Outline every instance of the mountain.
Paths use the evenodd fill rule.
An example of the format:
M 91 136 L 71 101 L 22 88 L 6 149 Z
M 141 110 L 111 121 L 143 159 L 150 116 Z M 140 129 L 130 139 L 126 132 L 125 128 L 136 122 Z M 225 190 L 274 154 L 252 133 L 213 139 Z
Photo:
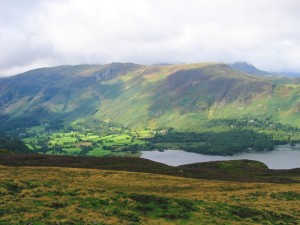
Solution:
M 264 76 L 269 76 L 274 75 L 268 72 L 261 70 L 257 68 L 251 64 L 249 64 L 245 62 L 236 62 L 234 63 L 229 65 L 231 68 L 245 73 L 250 74 Z
M 274 73 L 280 75 L 281 76 L 293 78 L 299 78 L 300 77 L 300 73 L 288 72 L 281 72 L 277 73 Z
M 0 79 L 0 121 L 3 129 L 7 129 L 57 121 L 71 122 L 83 118 L 95 118 L 110 122 L 114 122 L 133 127 L 173 127 L 179 129 L 195 129 L 205 121 L 216 118 L 234 118 L 248 116 L 252 118 L 261 117 L 271 117 L 277 121 L 300 126 L 300 119 L 298 115 L 300 108 L 299 96 L 300 92 L 300 85 L 290 79 L 283 82 L 278 78 L 253 76 L 239 71 L 225 64 L 215 63 L 207 63 L 168 65 L 155 65 L 149 66 L 130 63 L 112 63 L 104 65 L 89 65 L 63 66 L 38 69 L 14 76 Z
M 246 62 L 237 62 L 228 65 L 231 67 L 231 68 L 239 71 L 242 72 L 249 74 L 263 76 L 276 77 L 280 78 L 281 77 L 292 78 L 296 78 L 300 77 L 300 73 L 290 72 L 283 71 L 281 72 L 269 72 L 261 70 L 257 68 L 253 65 Z
M 118 93 L 108 89 L 107 85 L 99 85 L 107 80 L 113 79 L 121 74 L 124 75 L 129 71 L 140 66 L 130 63 L 124 64 L 113 63 L 109 65 L 89 65 L 67 66 L 62 66 L 51 68 L 45 68 L 33 70 L 16 76 L 0 79 L 0 105 L 2 120 L 11 119 L 13 122 L 24 123 L 29 125 L 38 123 L 42 121 L 68 119 L 74 119 L 81 117 L 89 116 L 98 108 L 101 103 L 100 95 L 109 97 L 111 92 L 113 96 Z

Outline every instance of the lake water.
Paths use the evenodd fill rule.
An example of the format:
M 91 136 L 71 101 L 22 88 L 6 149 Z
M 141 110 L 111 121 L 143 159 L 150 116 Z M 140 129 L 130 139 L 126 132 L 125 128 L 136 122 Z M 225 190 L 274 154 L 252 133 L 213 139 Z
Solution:
M 162 152 L 158 151 L 142 151 L 142 155 L 141 158 L 149 159 L 153 161 L 160 162 L 169 165 L 176 166 L 186 164 L 201 162 L 218 161 L 223 160 L 227 160 L 246 159 L 259 161 L 264 163 L 271 169 L 283 169 L 300 168 L 300 145 L 293 147 L 286 145 L 279 145 L 281 146 L 276 146 L 274 151 L 266 152 L 262 152 L 242 153 L 231 156 L 212 156 L 182 151 L 183 150 L 166 150 Z

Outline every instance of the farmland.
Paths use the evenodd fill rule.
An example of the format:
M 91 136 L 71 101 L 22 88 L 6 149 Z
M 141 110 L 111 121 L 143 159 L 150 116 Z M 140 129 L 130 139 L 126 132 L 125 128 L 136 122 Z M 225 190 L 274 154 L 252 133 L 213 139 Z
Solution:
M 122 132 L 113 131 L 111 133 L 98 134 L 85 130 L 84 132 L 80 131 L 59 131 L 45 130 L 46 126 L 36 126 L 28 129 L 26 136 L 22 139 L 33 152 L 37 152 L 49 154 L 77 155 L 98 156 L 140 156 L 137 150 L 139 146 L 146 144 L 146 141 L 141 140 L 141 138 L 153 137 L 151 131 L 140 130 L 138 129 Z
M 298 128 L 274 122 L 267 118 L 254 120 L 249 118 L 241 119 L 213 120 L 201 125 L 195 130 L 178 131 L 171 127 L 164 127 L 155 129 L 147 128 L 130 128 L 114 123 L 110 123 L 94 119 L 89 119 L 72 123 L 68 125 L 54 124 L 50 125 L 46 124 L 25 129 L 23 133 L 19 134 L 24 142 L 32 152 L 61 155 L 111 156 L 131 156 L 136 157 L 140 156 L 142 150 L 162 149 L 181 149 L 187 151 L 210 155 L 232 155 L 236 153 L 252 150 L 258 151 L 273 150 L 275 145 L 282 144 L 294 144 L 300 142 L 300 133 Z

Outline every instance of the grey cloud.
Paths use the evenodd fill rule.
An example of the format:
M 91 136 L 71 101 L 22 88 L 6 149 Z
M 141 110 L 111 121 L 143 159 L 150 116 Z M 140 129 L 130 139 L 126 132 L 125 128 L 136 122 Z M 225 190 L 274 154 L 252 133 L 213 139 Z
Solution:
M 296 0 L 255 0 L 251 1 L 243 0 L 218 0 L 214 1 L 194 0 L 166 0 L 162 1 L 154 0 L 113 0 L 109 1 L 99 0 L 22 0 L 18 1 L 0 0 L 0 74 L 9 75 L 37 67 L 65 64 L 94 63 L 108 63 L 114 61 L 132 62 L 147 64 L 163 62 L 180 62 L 221 61 L 225 62 L 242 61 L 247 61 L 265 70 L 286 70 L 300 72 L 300 31 L 298 24 L 300 20 L 300 2 Z

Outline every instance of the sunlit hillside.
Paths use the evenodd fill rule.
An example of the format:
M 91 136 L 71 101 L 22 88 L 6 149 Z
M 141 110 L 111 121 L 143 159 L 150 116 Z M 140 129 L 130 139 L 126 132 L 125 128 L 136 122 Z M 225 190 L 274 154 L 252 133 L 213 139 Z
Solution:
M 219 118 L 241 118 L 247 116 L 254 118 L 264 118 L 268 117 L 277 122 L 287 123 L 293 125 L 300 125 L 298 114 L 299 108 L 299 98 L 300 88 L 296 80 L 265 77 L 251 75 L 235 70 L 224 64 L 216 63 L 183 64 L 173 65 L 149 66 L 132 64 L 113 63 L 105 65 L 91 65 L 65 66 L 33 70 L 20 75 L 0 79 L 0 106 L 1 112 L 0 119 L 5 129 L 63 121 L 65 124 L 83 118 L 95 118 L 109 122 L 117 122 L 126 126 L 143 128 L 147 127 L 154 128 L 167 126 L 179 129 L 194 129 L 207 120 Z

